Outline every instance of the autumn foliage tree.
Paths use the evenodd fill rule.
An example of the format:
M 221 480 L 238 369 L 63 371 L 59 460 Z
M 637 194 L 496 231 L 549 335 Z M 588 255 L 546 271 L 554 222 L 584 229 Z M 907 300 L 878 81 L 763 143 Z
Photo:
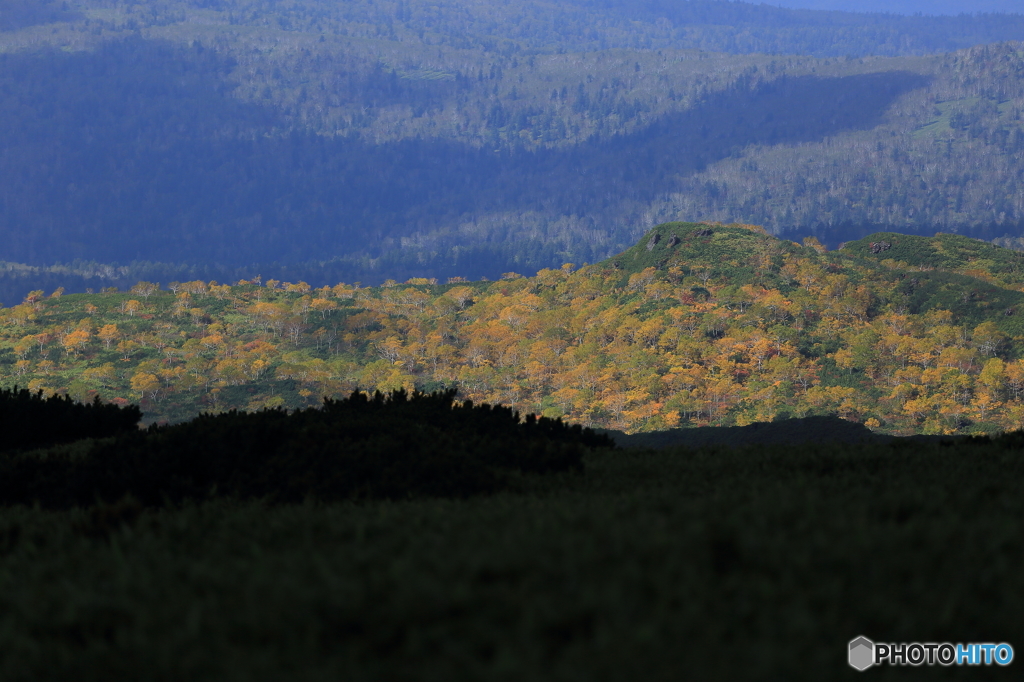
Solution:
M 316 289 L 300 282 L 176 283 L 172 292 L 141 284 L 129 295 L 115 292 L 47 298 L 34 291 L 20 306 L 0 311 L 0 352 L 9 352 L 10 363 L 0 365 L 3 378 L 60 393 L 144 402 L 151 419 L 180 419 L 200 411 L 312 406 L 322 398 L 360 388 L 385 391 L 418 387 L 458 387 L 463 398 L 509 405 L 522 410 L 630 431 L 710 424 L 736 424 L 829 413 L 894 432 L 954 432 L 1016 428 L 1024 423 L 1024 324 L 1014 311 L 1024 308 L 1024 273 L 1001 268 L 1000 253 L 958 242 L 951 246 L 982 249 L 966 269 L 997 273 L 987 279 L 930 266 L 902 265 L 883 256 L 916 257 L 889 234 L 891 249 L 878 255 L 858 243 L 837 252 L 777 240 L 749 226 L 678 224 L 654 228 L 662 236 L 649 250 L 650 234 L 631 250 L 606 262 L 577 269 L 571 266 L 488 282 L 414 280 L 373 289 L 344 284 Z M 949 241 L 913 241 L 919 251 L 940 243 L 947 254 Z

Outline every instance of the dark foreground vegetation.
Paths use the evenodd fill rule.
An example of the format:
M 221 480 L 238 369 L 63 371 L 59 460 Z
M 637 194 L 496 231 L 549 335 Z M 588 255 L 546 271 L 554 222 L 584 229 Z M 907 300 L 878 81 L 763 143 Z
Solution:
M 16 387 L 0 390 L 0 454 L 28 448 L 41 448 L 88 438 L 102 438 L 134 430 L 142 417 L 141 409 L 133 405 L 123 407 L 110 403 L 102 403 L 98 397 L 91 403 L 80 403 L 65 395 L 52 395 L 46 398 L 42 391 L 34 392 Z
M 619 450 L 600 446 L 602 440 L 554 421 L 519 422 L 502 408 L 452 407 L 449 394 L 393 396 L 389 399 L 356 397 L 297 414 L 223 415 L 130 436 L 3 456 L 4 502 L 0 522 L 0 680 L 14 680 L 502 680 L 854 679 L 845 659 L 847 642 L 861 633 L 877 641 L 1023 642 L 1024 581 L 1022 435 L 952 441 L 829 442 L 731 447 L 724 437 L 711 447 Z M 99 496 L 66 509 L 50 509 L 42 486 L 33 488 L 43 505 L 12 504 L 12 460 L 76 467 L 96 480 L 158 480 L 165 490 L 208 490 L 197 484 L 218 481 L 217 493 L 150 504 L 146 489 L 124 485 L 130 497 Z M 350 486 L 340 472 L 358 476 L 354 451 L 372 469 L 386 443 L 381 427 L 391 435 L 394 480 L 410 485 L 415 495 L 363 495 L 361 499 L 323 502 L 329 485 Z M 468 498 L 455 488 L 418 489 L 418 478 L 456 481 L 467 469 L 496 476 L 519 469 L 514 486 L 479 488 Z M 1009 669 L 873 669 L 872 677 L 1006 679 Z M 261 499 L 241 493 L 259 470 L 265 477 Z M 312 493 L 296 504 L 269 503 L 297 499 L 295 484 L 303 479 Z M 275 443 L 289 458 L 260 455 Z M 332 461 L 325 451 L 352 435 Z
M 271 502 L 297 502 L 309 497 L 322 501 L 349 499 L 403 499 L 414 496 L 461 497 L 494 492 L 510 485 L 506 470 L 538 474 L 582 469 L 583 447 L 611 446 L 608 438 L 558 420 L 530 415 L 521 423 L 519 413 L 502 406 L 454 404 L 455 390 L 428 394 L 398 390 L 386 397 L 378 392 L 372 398 L 357 391 L 344 400 L 325 399 L 323 407 L 290 412 L 282 409 L 202 415 L 184 424 L 123 433 L 113 438 L 39 456 L 10 457 L 0 461 L 0 504 L 38 504 L 50 508 L 65 508 L 129 497 L 147 507 L 220 497 L 239 499 L 259 498 Z M 35 401 L 41 409 L 62 402 L 56 398 Z M 138 408 L 126 411 L 138 422 Z M 21 416 L 31 424 L 31 414 Z

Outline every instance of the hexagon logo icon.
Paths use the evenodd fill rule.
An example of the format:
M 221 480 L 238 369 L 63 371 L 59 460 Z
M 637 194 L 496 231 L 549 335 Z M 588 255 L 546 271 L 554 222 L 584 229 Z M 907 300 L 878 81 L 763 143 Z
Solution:
M 874 662 L 874 643 L 862 635 L 849 642 L 849 665 L 859 671 L 863 671 L 872 666 Z

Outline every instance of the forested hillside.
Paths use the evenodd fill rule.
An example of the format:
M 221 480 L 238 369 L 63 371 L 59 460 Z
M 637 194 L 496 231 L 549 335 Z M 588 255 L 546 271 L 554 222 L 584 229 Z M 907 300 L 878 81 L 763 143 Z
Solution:
M 170 27 L 182 28 L 182 24 L 224 24 L 241 29 L 256 27 L 285 32 L 313 33 L 490 51 L 586 52 L 614 48 L 639 49 L 683 48 L 732 53 L 808 54 L 818 56 L 904 55 L 943 52 L 985 43 L 1020 39 L 1024 21 L 1020 14 L 961 16 L 902 16 L 898 7 L 853 3 L 847 11 L 815 11 L 786 9 L 768 4 L 714 0 L 569 0 L 555 3 L 539 0 L 505 3 L 488 0 L 349 0 L 343 3 L 296 0 L 286 3 L 264 0 L 1 0 L 0 31 L 60 22 L 75 22 L 87 17 L 93 21 L 77 28 L 79 33 Z M 1003 12 L 1019 10 L 976 6 L 970 12 Z
M 904 17 L 787 10 L 741 3 L 578 2 L 566 3 L 419 2 L 273 3 L 252 0 L 136 2 L 85 0 L 68 4 L 0 2 L 0 120 L 5 142 L 0 159 L 0 260 L 36 267 L 65 263 L 64 272 L 138 272 L 138 279 L 198 278 L 228 280 L 262 274 L 315 284 L 460 275 L 473 278 L 602 259 L 629 246 L 648 227 L 668 219 L 757 222 L 777 234 L 816 235 L 830 246 L 881 229 L 932 234 L 938 229 L 985 237 L 1018 236 L 1024 221 L 1020 196 L 1024 57 L 1017 42 L 933 54 L 1024 35 L 1024 17 Z M 1 279 L 23 289 L 56 286 L 48 272 L 9 266 Z M 61 285 L 75 291 L 101 287 L 98 279 L 85 275 Z M 124 285 L 117 277 L 104 277 L 102 286 Z
M 753 226 L 674 223 L 658 226 L 628 251 L 596 265 L 543 270 L 533 279 L 510 273 L 493 282 L 413 280 L 372 289 L 343 284 L 319 288 L 273 280 L 155 284 L 140 282 L 129 291 L 85 295 L 33 292 L 19 305 L 0 311 L 0 375 L 4 384 L 124 404 L 139 400 L 148 420 L 182 420 L 203 411 L 310 406 L 357 388 L 371 390 L 459 388 L 461 398 L 504 404 L 518 410 L 634 432 L 690 425 L 729 425 L 832 412 L 890 433 L 957 433 L 1022 428 L 1024 418 L 1024 254 L 953 234 L 926 238 L 884 232 L 829 252 L 811 238 L 803 245 L 778 239 Z

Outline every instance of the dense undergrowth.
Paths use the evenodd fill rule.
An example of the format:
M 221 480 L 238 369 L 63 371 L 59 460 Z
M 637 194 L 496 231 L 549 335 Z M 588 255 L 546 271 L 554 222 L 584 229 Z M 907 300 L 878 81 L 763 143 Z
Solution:
M 0 511 L 0 678 L 12 682 L 67 679 L 268 680 L 391 679 L 395 680 L 854 679 L 846 660 L 847 641 L 862 634 L 877 641 L 1021 642 L 1024 632 L 1017 614 L 1024 605 L 1021 438 L 933 443 L 787 445 L 740 449 L 594 450 L 584 456 L 585 473 L 530 477 L 517 490 L 460 500 L 429 499 L 276 505 L 223 499 L 150 509 L 125 501 L 60 512 L 16 505 Z M 1012 671 L 985 667 L 871 670 L 882 680 L 918 674 L 929 679 L 1002 679 Z
M 666 449 L 616 449 L 606 437 L 556 420 L 521 416 L 506 407 L 457 403 L 451 392 L 354 395 L 313 409 L 208 415 L 175 426 L 155 427 L 32 450 L 6 448 L 0 458 L 0 680 L 8 681 L 141 679 L 164 680 L 390 679 L 401 680 L 840 679 L 855 672 L 846 665 L 846 642 L 860 634 L 878 641 L 1019 642 L 1024 632 L 1017 614 L 1023 605 L 1024 433 L 978 438 L 889 439 L 833 417 L 730 429 L 679 430 L 658 443 Z M 24 422 L 43 432 L 54 409 L 79 410 L 99 422 L 136 415 L 136 410 L 75 405 L 63 399 L 9 392 L 0 412 L 15 404 Z M 928 679 L 995 678 L 1006 670 L 928 668 Z M 888 680 L 909 671 L 882 668 L 871 673 Z

